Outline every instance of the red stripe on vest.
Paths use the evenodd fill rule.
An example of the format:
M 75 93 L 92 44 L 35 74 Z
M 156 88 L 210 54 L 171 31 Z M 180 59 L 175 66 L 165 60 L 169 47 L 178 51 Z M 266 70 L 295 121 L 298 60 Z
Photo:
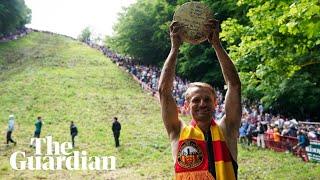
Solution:
M 213 147 L 215 159 L 216 162 L 219 161 L 229 162 L 233 160 L 231 159 L 229 151 L 225 142 L 223 141 L 213 141 Z

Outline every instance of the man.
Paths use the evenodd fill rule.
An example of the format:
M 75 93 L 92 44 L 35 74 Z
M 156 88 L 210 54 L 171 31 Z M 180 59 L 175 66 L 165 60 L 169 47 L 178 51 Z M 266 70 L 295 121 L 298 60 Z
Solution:
M 16 144 L 16 143 L 12 138 L 12 133 L 14 129 L 14 115 L 10 114 L 12 115 L 9 115 L 8 127 L 6 139 L 7 139 L 7 147 L 9 144 L 9 142 L 14 143 L 15 146 Z
M 241 145 L 246 145 L 246 136 L 247 132 L 246 132 L 248 124 L 247 122 L 243 121 L 239 130 L 239 141 Z
M 119 141 L 120 132 L 121 128 L 121 124 L 118 122 L 118 118 L 116 117 L 114 117 L 113 120 L 114 120 L 112 125 L 112 129 L 115 141 L 115 146 L 118 147 L 120 146 Z
M 43 117 L 38 116 L 36 121 L 35 126 L 34 138 L 40 138 L 41 131 L 43 123 L 42 118 Z M 33 141 L 32 143 L 31 141 L 30 147 L 35 147 L 35 144 L 34 146 L 35 141 Z
M 303 161 L 309 161 L 308 158 L 307 152 L 306 151 L 306 147 L 310 145 L 310 141 L 305 133 L 305 131 L 304 130 L 300 130 L 299 129 L 297 138 L 298 140 L 298 144 L 293 147 L 294 151 L 295 149 L 300 158 L 301 157 Z
M 319 141 L 320 139 L 320 126 L 317 130 L 316 134 Z
M 35 128 L 34 137 L 39 138 L 40 138 L 41 131 L 42 127 L 43 124 L 42 119 L 39 115 L 37 118 L 37 120 L 35 124 Z
M 265 130 L 264 127 L 261 122 L 258 122 L 257 129 L 256 128 L 257 134 L 257 146 L 260 147 L 265 148 L 265 144 L 264 135 Z
M 253 123 L 249 123 L 248 126 L 247 130 L 246 130 L 247 146 L 251 146 L 252 142 L 254 136 L 256 136 L 255 128 L 256 130 L 256 128 L 254 124 Z
M 73 149 L 75 146 L 75 142 L 74 139 L 76 135 L 77 137 L 78 131 L 78 130 L 73 121 L 71 121 L 70 129 L 70 133 L 72 138 L 72 145 Z
M 225 114 L 219 123 L 215 122 L 212 115 L 215 108 L 216 96 L 214 89 L 209 84 L 203 83 L 191 83 L 186 91 L 186 105 L 192 116 L 192 120 L 190 125 L 185 125 L 185 123 L 178 118 L 178 112 L 175 101 L 171 92 L 175 75 L 175 66 L 179 48 L 182 43 L 181 36 L 181 25 L 174 21 L 170 26 L 171 50 L 166 60 L 161 73 L 159 84 L 159 91 L 162 114 L 163 121 L 171 142 L 173 156 L 175 167 L 176 179 L 237 179 L 237 139 L 241 116 L 241 99 L 240 97 L 241 83 L 234 65 L 220 43 L 219 36 L 219 23 L 215 20 L 210 20 L 207 24 L 209 32 L 208 40 L 212 45 L 218 58 L 228 89 L 226 93 L 225 104 Z

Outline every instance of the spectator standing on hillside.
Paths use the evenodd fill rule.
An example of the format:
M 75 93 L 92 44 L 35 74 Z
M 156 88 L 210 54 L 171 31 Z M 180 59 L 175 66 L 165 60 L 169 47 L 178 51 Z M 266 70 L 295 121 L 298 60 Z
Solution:
M 247 123 L 246 122 L 242 122 L 242 124 L 239 130 L 239 141 L 241 145 L 245 145 L 246 143 L 246 137 L 247 131 L 246 133 L 247 127 L 246 128 Z
M 262 115 L 263 115 L 264 109 L 262 104 L 260 103 L 258 107 L 259 111 L 259 114 Z
M 277 144 L 280 142 L 280 136 L 279 129 L 278 128 L 274 128 L 273 137 L 273 139 L 276 145 Z
M 267 132 L 267 139 L 269 140 L 273 140 L 273 135 L 274 131 L 270 124 L 268 124 L 266 134 Z
M 320 126 L 317 130 L 316 134 L 319 141 L 320 139 Z
M 120 146 L 119 139 L 120 135 L 121 125 L 118 121 L 118 119 L 119 118 L 115 117 L 112 119 L 114 120 L 112 125 L 112 129 L 115 141 L 115 146 L 118 147 Z
M 257 129 L 256 128 L 257 132 L 257 146 L 260 147 L 265 148 L 265 143 L 264 134 L 265 130 L 264 127 L 261 122 L 258 122 Z
M 288 136 L 293 137 L 297 137 L 297 128 L 295 124 L 291 123 L 289 127 L 289 129 Z
M 41 131 L 43 123 L 42 117 L 38 116 L 40 117 L 37 117 L 37 120 L 35 124 L 35 130 L 34 137 L 39 138 L 40 138 Z
M 315 127 L 314 126 L 310 126 L 312 127 L 309 127 L 307 135 L 308 138 L 312 140 L 317 140 L 317 136 Z
M 290 130 L 288 126 L 288 125 L 285 124 L 283 127 L 283 129 L 281 133 L 281 136 L 289 136 L 289 132 Z
M 308 155 L 307 157 L 306 147 L 310 145 L 310 142 L 307 136 L 303 130 L 299 130 L 301 131 L 298 131 L 298 137 L 297 135 L 298 143 L 297 145 L 292 148 L 297 150 L 297 155 L 298 153 L 299 157 L 301 157 L 303 161 L 308 161 Z
M 278 115 L 278 126 L 279 130 L 278 128 L 279 132 L 282 132 L 284 124 L 285 120 L 284 122 L 283 116 Z
M 70 130 L 70 132 L 72 140 L 72 146 L 74 149 L 75 145 L 75 139 L 74 141 L 76 135 L 77 137 L 78 134 L 78 130 L 73 121 L 71 121 Z
M 246 131 L 247 143 L 247 144 L 249 147 L 252 143 L 252 138 L 253 138 L 256 127 L 251 123 L 250 122 Z
M 41 131 L 43 123 L 42 117 L 40 116 L 38 116 L 36 121 L 35 126 L 34 138 L 40 138 Z M 31 141 L 30 147 L 35 147 L 34 145 L 35 141 L 33 141 L 32 143 Z
M 15 146 L 16 144 L 16 143 L 12 138 L 12 133 L 14 129 L 14 115 L 10 114 L 12 115 L 9 115 L 8 128 L 6 138 L 7 142 L 6 140 L 7 147 L 9 144 L 9 142 L 14 143 Z

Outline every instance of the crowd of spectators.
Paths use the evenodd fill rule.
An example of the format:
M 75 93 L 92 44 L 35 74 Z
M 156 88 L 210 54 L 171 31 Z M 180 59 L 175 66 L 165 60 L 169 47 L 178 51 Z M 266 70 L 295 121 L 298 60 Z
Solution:
M 98 49 L 103 52 L 103 54 L 110 58 L 111 60 L 119 66 L 123 68 L 132 75 L 138 80 L 142 88 L 149 91 L 152 95 L 157 96 L 158 96 L 157 91 L 158 83 L 161 71 L 158 67 L 150 65 L 144 65 L 137 63 L 132 58 L 128 57 L 124 57 L 118 54 L 114 53 L 107 48 L 103 46 L 98 46 L 93 44 L 89 44 L 90 46 Z M 178 106 L 182 108 L 184 104 L 184 96 L 183 94 L 185 91 L 189 82 L 177 76 L 176 75 L 174 82 L 173 91 L 173 95 L 175 98 Z
M 16 40 L 32 32 L 38 32 L 47 33 L 47 34 L 63 36 L 67 38 L 72 38 L 70 39 L 76 40 L 75 38 L 65 35 L 48 31 L 40 30 L 29 28 L 24 27 L 20 29 L 19 29 L 14 32 L 11 32 L 5 35 L 1 35 L 0 33 L 0 42 L 5 42 L 13 40 Z
M 296 137 L 299 131 L 306 135 L 311 140 L 320 140 L 320 124 L 314 123 L 308 123 L 298 122 L 295 118 L 290 118 L 280 115 L 274 115 L 263 111 L 261 103 L 258 107 L 252 105 L 249 109 L 248 106 L 244 106 L 243 109 L 242 121 L 240 131 L 239 129 L 240 136 L 245 136 L 249 137 L 254 136 L 258 137 L 260 132 L 261 135 L 265 133 L 269 134 L 273 134 L 273 139 L 278 140 L 277 136 Z M 259 140 L 261 139 L 256 139 Z
M 18 30 L 12 33 L 12 32 L 9 33 L 3 36 L 0 35 L 0 42 L 5 42 L 18 39 L 19 38 L 24 36 L 29 33 L 33 31 L 32 29 L 26 28 L 22 28 Z

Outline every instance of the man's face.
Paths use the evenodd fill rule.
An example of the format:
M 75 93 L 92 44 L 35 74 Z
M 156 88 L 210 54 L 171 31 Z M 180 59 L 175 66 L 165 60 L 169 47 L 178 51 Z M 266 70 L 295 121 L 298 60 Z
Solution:
M 207 89 L 206 88 L 192 87 L 191 91 L 190 92 L 190 98 L 188 103 L 187 101 L 187 106 L 188 110 L 190 110 L 192 117 L 197 121 L 210 121 L 212 117 L 212 113 L 214 110 L 214 102 L 215 100 L 213 94 Z

